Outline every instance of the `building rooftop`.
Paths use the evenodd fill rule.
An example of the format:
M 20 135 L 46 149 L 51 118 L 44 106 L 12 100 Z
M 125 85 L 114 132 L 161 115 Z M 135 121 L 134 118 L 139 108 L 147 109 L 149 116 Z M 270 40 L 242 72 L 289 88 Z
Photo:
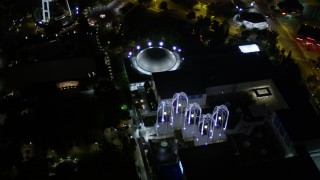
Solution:
M 199 74 L 203 83 L 204 83 L 206 88 L 207 87 L 245 82 L 256 81 L 254 80 L 272 79 L 274 71 L 274 67 L 269 59 L 265 54 L 261 52 L 245 53 L 241 53 L 238 46 L 230 46 L 232 47 L 218 48 L 214 50 L 210 49 L 198 49 L 202 52 L 197 52 L 198 56 L 192 59 L 192 65 L 195 73 Z
M 234 151 L 231 144 L 225 141 L 224 143 L 212 144 L 204 146 L 199 146 L 180 150 L 179 155 L 182 165 L 184 174 L 188 180 L 193 180 L 205 178 L 208 179 L 220 178 L 227 179 L 268 179 L 283 178 L 285 179 L 297 177 L 303 177 L 309 179 L 320 179 L 320 173 L 316 167 L 310 156 L 305 155 L 282 159 L 276 159 L 262 163 L 252 164 L 248 165 L 241 163 L 239 157 Z M 300 170 L 302 166 L 304 170 Z
M 275 111 L 280 120 L 283 126 L 289 135 L 291 139 L 294 143 L 304 142 L 309 140 L 318 139 L 320 138 L 320 134 L 318 129 L 320 126 L 319 115 L 318 117 L 314 111 L 313 111 L 312 107 L 308 107 L 310 108 L 305 108 L 301 109 L 297 108 L 292 108 Z M 305 106 L 310 106 L 312 105 L 305 104 Z
M 188 69 L 185 70 L 181 70 L 153 73 L 152 76 L 153 80 L 154 80 L 157 91 L 161 99 L 165 99 L 172 98 L 175 92 L 184 92 L 188 95 L 190 96 L 194 95 L 205 94 L 206 93 L 205 88 L 202 83 L 200 77 L 194 72 Z

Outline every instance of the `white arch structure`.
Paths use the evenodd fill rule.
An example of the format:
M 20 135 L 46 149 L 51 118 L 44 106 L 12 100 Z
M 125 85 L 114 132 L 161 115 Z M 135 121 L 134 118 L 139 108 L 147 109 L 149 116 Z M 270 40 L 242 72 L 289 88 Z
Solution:
M 199 139 L 199 133 L 202 137 L 205 131 L 207 136 L 206 144 L 208 143 L 209 139 L 213 139 L 214 133 L 216 129 L 220 129 L 219 138 L 221 138 L 222 134 L 227 128 L 229 116 L 229 111 L 226 105 L 220 105 L 215 107 L 212 114 L 208 113 L 203 115 L 201 107 L 198 103 L 193 103 L 189 104 L 187 95 L 183 92 L 179 93 L 175 93 L 171 101 L 169 100 L 162 101 L 159 103 L 157 111 L 156 130 L 158 133 L 159 123 L 166 123 L 166 135 L 168 132 L 168 124 L 173 125 L 174 118 L 174 114 L 178 114 L 180 108 L 180 115 L 181 113 L 180 122 L 180 128 L 186 131 L 186 124 L 190 125 L 193 121 L 193 137 L 195 137 L 197 142 Z M 185 107 L 184 112 L 184 118 L 182 117 L 183 111 L 183 107 Z M 183 100 L 185 102 L 182 104 Z
M 167 115 L 171 114 L 170 115 L 170 125 L 172 122 L 172 118 L 173 120 L 171 113 L 172 115 L 171 110 L 172 110 L 171 103 L 168 101 L 161 101 L 161 103 L 159 103 L 157 111 L 156 130 L 159 126 L 159 114 L 161 117 L 161 123 L 168 122 Z
M 189 103 L 185 110 L 183 128 L 184 131 L 186 128 L 186 124 L 191 124 L 191 120 L 193 120 L 194 128 L 193 127 L 193 132 L 194 132 L 196 127 L 199 123 L 201 119 L 202 111 L 202 110 L 199 104 L 197 103 L 191 103 L 190 105 Z
M 220 127 L 221 125 L 220 130 L 221 128 L 219 136 L 221 136 L 222 131 L 225 131 L 227 127 L 229 116 L 229 112 L 227 106 L 223 105 L 219 105 L 221 106 L 217 106 L 214 108 L 212 117 L 213 117 L 215 123 L 214 124 L 215 128 L 216 127 L 220 125 Z
M 186 106 L 188 106 L 188 95 L 187 97 L 186 93 L 182 92 L 178 93 L 175 93 L 172 99 L 172 105 L 174 109 L 175 107 L 175 111 L 176 115 L 179 111 L 178 112 L 178 108 L 179 106 L 181 111 L 182 110 L 182 106 L 183 107 L 181 103 L 181 101 L 186 100 Z M 181 112 L 182 114 L 182 111 Z
M 180 121 L 180 126 L 181 128 L 182 118 L 183 110 L 183 106 L 182 101 L 186 101 L 185 107 L 187 107 L 189 102 L 188 97 L 185 92 L 181 92 L 179 93 L 175 93 L 173 97 L 171 102 L 172 104 L 172 115 L 174 111 L 176 115 L 177 113 L 178 115 L 179 109 L 180 106 L 180 114 L 181 112 Z
M 201 121 L 198 125 L 196 133 L 196 139 L 198 142 L 199 138 L 199 132 L 200 130 L 200 133 L 201 137 L 204 133 L 204 131 L 207 131 L 208 135 L 208 136 L 211 140 L 213 138 L 214 130 L 215 126 L 214 128 L 214 122 L 215 124 L 212 114 L 208 113 L 204 115 L 202 115 Z M 199 130 L 200 126 L 202 128 Z

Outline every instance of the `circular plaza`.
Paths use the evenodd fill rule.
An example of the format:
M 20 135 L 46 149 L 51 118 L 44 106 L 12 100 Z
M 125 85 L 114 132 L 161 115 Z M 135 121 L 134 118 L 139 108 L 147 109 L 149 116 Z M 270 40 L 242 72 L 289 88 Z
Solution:
M 153 73 L 168 71 L 172 71 L 178 69 L 180 65 L 181 61 L 179 54 L 182 50 L 174 46 L 172 47 L 172 51 L 162 46 L 164 44 L 160 41 L 159 46 L 151 46 L 151 43 L 148 43 L 148 47 L 143 49 L 139 46 L 136 47 L 136 52 L 134 52 L 130 51 L 128 57 L 131 59 L 133 67 L 141 73 L 145 74 L 150 75 Z

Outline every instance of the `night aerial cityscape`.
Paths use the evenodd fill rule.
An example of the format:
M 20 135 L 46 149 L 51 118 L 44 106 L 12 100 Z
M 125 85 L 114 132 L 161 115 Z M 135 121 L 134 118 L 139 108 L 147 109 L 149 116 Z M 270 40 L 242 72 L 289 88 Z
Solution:
M 316 0 L 24 0 L 1 0 L 0 8 L 0 180 L 67 180 L 71 179 L 160 180 L 239 179 L 293 179 L 320 180 L 320 1 Z

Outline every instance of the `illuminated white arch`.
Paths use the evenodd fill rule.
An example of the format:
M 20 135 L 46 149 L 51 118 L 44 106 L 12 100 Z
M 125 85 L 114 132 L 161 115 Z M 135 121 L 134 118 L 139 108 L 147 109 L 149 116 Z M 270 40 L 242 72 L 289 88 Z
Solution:
M 202 115 L 201 122 L 198 124 L 196 134 L 196 139 L 198 142 L 199 138 L 199 132 L 200 130 L 200 134 L 202 137 L 205 128 L 206 130 L 207 128 L 208 136 L 211 140 L 212 139 L 214 131 L 214 119 L 212 118 L 212 114 L 208 113 L 204 115 Z M 200 128 L 202 129 L 199 129 Z
M 188 105 L 188 97 L 185 92 L 181 92 L 179 93 L 175 93 L 173 97 L 171 102 L 172 104 L 172 116 L 174 111 L 176 115 L 177 113 L 178 115 L 179 109 L 178 109 L 180 106 L 180 114 L 181 112 L 180 121 L 180 127 L 181 129 L 182 122 L 183 116 L 182 118 L 183 110 L 183 106 L 182 101 L 186 101 L 185 107 L 189 106 Z
M 182 106 L 183 107 L 181 103 L 181 101 L 186 100 L 186 108 L 188 105 L 188 95 L 187 97 L 186 93 L 182 92 L 178 93 L 175 93 L 172 99 L 172 105 L 174 109 L 175 107 L 175 111 L 176 115 L 179 111 L 178 112 L 178 107 L 180 107 L 180 109 L 182 110 Z M 181 113 L 183 112 L 181 111 Z
M 159 117 L 161 117 L 161 123 L 168 122 L 170 122 L 171 125 L 172 120 L 171 109 L 172 109 L 170 101 L 161 101 L 158 106 L 157 113 L 156 125 L 156 129 L 158 129 L 159 125 Z M 167 117 L 169 117 L 170 114 L 170 118 L 168 121 Z
M 185 110 L 183 127 L 182 127 L 184 131 L 186 129 L 185 125 L 187 124 L 191 124 L 191 117 L 193 120 L 194 128 L 193 132 L 194 132 L 196 127 L 199 123 L 201 119 L 202 111 L 202 110 L 199 104 L 197 103 L 191 103 L 190 105 L 189 103 Z
M 213 114 L 212 116 L 214 120 L 215 124 L 214 125 L 216 128 L 218 125 L 219 122 L 221 126 L 220 128 L 221 128 L 219 136 L 221 136 L 222 130 L 225 131 L 227 127 L 229 115 L 229 112 L 227 106 L 223 105 L 219 105 L 221 106 L 216 106 L 214 110 L 213 109 Z

